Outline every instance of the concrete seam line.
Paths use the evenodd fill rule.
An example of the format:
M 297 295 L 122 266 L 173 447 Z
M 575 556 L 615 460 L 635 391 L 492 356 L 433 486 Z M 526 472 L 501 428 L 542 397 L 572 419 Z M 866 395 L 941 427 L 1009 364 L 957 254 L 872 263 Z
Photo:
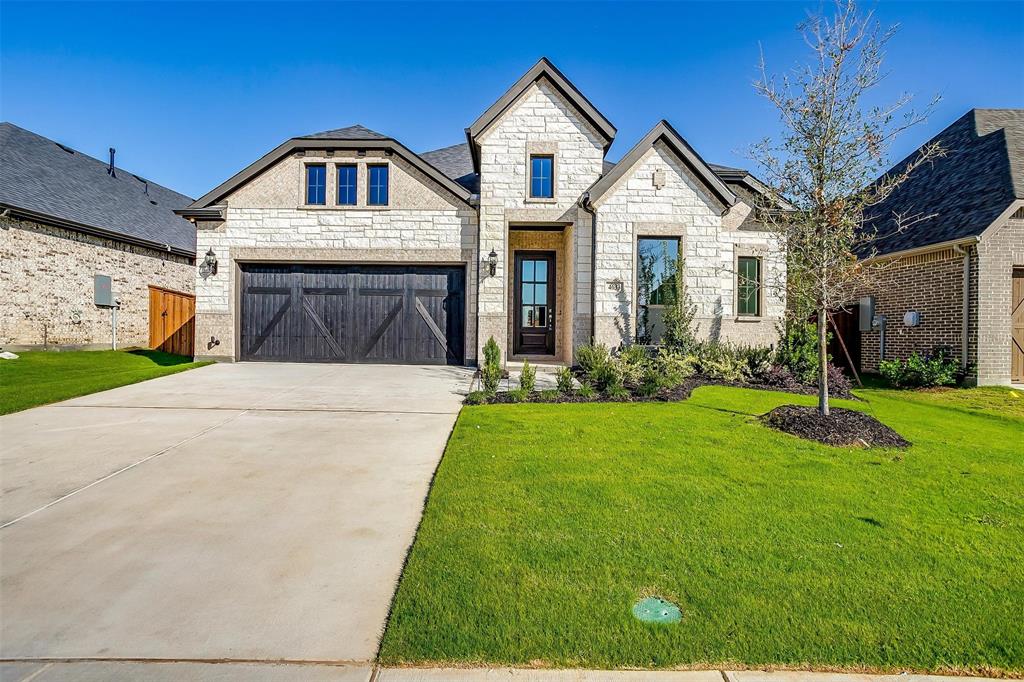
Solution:
M 139 663 L 159 665 L 171 665 L 183 663 L 210 665 L 272 665 L 304 667 L 372 667 L 372 661 L 357 659 L 298 659 L 278 658 L 274 659 L 252 658 L 157 658 L 135 657 L 0 657 L 0 663 L 45 663 L 49 665 L 83 663 Z
M 246 413 L 247 410 L 231 416 L 193 435 L 154 453 L 136 462 L 125 466 L 90 483 L 80 487 L 38 508 L 0 525 L 0 529 L 6 528 L 33 515 L 59 503 L 81 492 L 118 475 L 164 454 L 175 448 L 202 436 L 211 431 L 222 426 Z
M 27 676 L 20 681 L 22 682 L 30 682 L 46 671 L 51 668 L 54 664 L 52 662 L 46 664 L 39 669 L 31 673 Z
M 381 410 L 350 408 L 302 408 L 246 407 L 193 407 L 149 405 L 57 405 L 62 409 L 138 409 L 161 410 L 196 411 L 243 411 L 255 413 L 264 412 L 336 413 L 398 414 L 450 415 L 457 414 L 461 409 L 461 405 L 458 410 L 446 411 L 408 410 Z
M 379 678 L 380 668 L 379 664 L 375 663 L 372 668 L 371 674 L 367 682 L 376 682 Z

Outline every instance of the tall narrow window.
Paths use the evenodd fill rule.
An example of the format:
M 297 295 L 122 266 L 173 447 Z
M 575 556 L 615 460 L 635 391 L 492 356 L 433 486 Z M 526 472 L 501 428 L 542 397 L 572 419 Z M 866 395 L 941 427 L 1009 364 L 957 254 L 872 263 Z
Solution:
M 388 204 L 389 196 L 388 197 L 389 187 L 388 189 L 389 167 L 386 165 L 370 165 L 368 168 L 368 205 L 383 206 Z
M 311 164 L 306 166 L 306 204 L 311 205 L 324 205 L 326 202 L 326 166 L 322 164 Z
M 737 263 L 737 315 L 742 316 L 761 316 L 761 289 L 762 285 L 761 276 L 761 259 L 757 257 L 739 257 Z
M 553 156 L 549 155 L 531 155 L 530 196 L 533 198 L 553 198 Z
M 660 344 L 664 329 L 663 320 L 665 307 L 675 302 L 676 294 L 676 278 L 681 251 L 681 240 L 677 238 L 649 238 L 639 237 L 637 243 L 637 342 L 643 344 Z
M 357 201 L 357 165 L 337 165 L 338 184 L 337 205 L 356 205 Z

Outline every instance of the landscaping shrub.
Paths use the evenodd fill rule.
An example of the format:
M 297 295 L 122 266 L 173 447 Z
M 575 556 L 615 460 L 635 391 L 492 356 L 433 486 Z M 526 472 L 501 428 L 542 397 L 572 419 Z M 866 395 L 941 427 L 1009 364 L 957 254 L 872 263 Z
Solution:
M 481 369 L 481 382 L 484 391 L 493 394 L 498 390 L 502 376 L 500 356 L 500 349 L 492 336 L 488 340 L 483 348 L 484 358 L 484 363 Z
M 905 362 L 898 359 L 880 361 L 879 366 L 879 373 L 896 387 L 909 388 L 955 385 L 958 381 L 961 369 L 958 361 L 953 357 L 949 347 L 936 347 L 929 353 L 922 355 L 915 351 Z
M 607 364 L 610 360 L 610 356 L 608 348 L 602 344 L 596 344 L 592 343 L 583 345 L 578 348 L 576 353 L 578 366 L 584 376 L 589 376 L 597 369 Z
M 473 391 L 467 395 L 464 402 L 468 405 L 478 405 L 486 403 L 491 394 L 485 391 Z
M 771 387 L 790 391 L 799 389 L 804 386 L 797 379 L 787 367 L 779 365 L 773 365 L 764 376 L 764 385 Z
M 596 396 L 596 392 L 593 386 L 588 383 L 584 382 L 580 386 L 577 392 L 578 396 L 585 399 L 590 399 Z
M 770 347 L 762 347 L 758 346 L 748 347 L 744 346 L 735 348 L 737 357 L 744 362 L 742 370 L 745 380 L 752 383 L 764 383 L 767 376 L 773 365 L 772 361 L 773 351 Z
M 612 360 L 617 366 L 617 370 L 624 386 L 636 387 L 640 382 L 645 369 L 651 363 L 646 348 L 636 345 L 623 348 L 617 357 Z
M 557 401 L 560 395 L 560 391 L 553 389 L 548 389 L 540 392 L 537 396 L 540 402 L 552 403 Z
M 817 342 L 817 332 L 815 324 L 787 317 L 780 330 L 780 339 L 775 356 L 775 364 L 785 368 L 801 383 L 807 385 L 816 384 L 819 365 L 819 360 Z
M 679 385 L 687 378 L 693 374 L 696 362 L 695 356 L 678 351 L 662 347 L 659 351 L 654 361 L 655 372 L 660 375 L 660 380 L 663 387 L 673 388 Z
M 520 403 L 525 401 L 529 396 L 529 392 L 521 388 L 507 391 L 506 395 L 509 401 L 515 403 Z
M 568 394 L 572 392 L 573 388 L 573 375 L 571 370 L 567 367 L 560 367 L 556 372 L 556 387 L 558 392 L 564 394 Z
M 662 340 L 663 345 L 671 349 L 688 352 L 696 345 L 696 337 L 697 327 L 694 322 L 697 310 L 696 306 L 691 300 L 685 280 L 685 259 L 680 255 L 674 263 L 674 271 L 667 282 L 668 295 L 662 321 L 664 328 Z
M 617 385 L 609 385 L 604 392 L 605 396 L 613 400 L 629 401 L 632 396 L 629 390 L 621 384 Z
M 536 369 L 529 364 L 528 360 L 524 360 L 523 366 L 520 373 L 519 380 L 519 384 L 521 389 L 527 392 L 531 392 L 534 390 L 536 381 Z
M 712 379 L 733 382 L 738 382 L 744 380 L 744 369 L 746 365 L 746 359 L 731 344 L 710 342 L 699 344 L 697 348 L 696 359 L 700 373 Z
M 597 391 L 601 392 L 605 392 L 611 387 L 620 387 L 624 385 L 621 364 L 610 359 L 595 368 L 587 378 Z
M 830 394 L 840 398 L 847 397 L 852 397 L 852 384 L 842 369 L 830 363 L 828 366 L 828 381 Z

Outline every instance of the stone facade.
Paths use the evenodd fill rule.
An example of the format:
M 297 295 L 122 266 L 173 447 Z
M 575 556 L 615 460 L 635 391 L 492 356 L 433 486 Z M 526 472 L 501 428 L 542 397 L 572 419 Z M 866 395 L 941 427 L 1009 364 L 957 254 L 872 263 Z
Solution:
M 218 258 L 218 274 L 196 281 L 197 307 L 196 323 L 197 355 L 219 359 L 238 358 L 236 320 L 238 261 L 291 262 L 465 264 L 467 268 L 466 318 L 467 362 L 474 362 L 476 250 L 476 212 L 403 160 L 372 149 L 362 156 L 353 151 L 307 153 L 288 156 L 226 197 L 227 212 L 225 221 L 197 221 L 197 254 L 212 249 Z M 366 164 L 389 164 L 389 205 L 367 206 L 365 181 L 359 181 L 356 206 L 337 206 L 335 166 L 340 163 L 354 163 L 360 166 L 359 178 L 366 178 Z M 327 166 L 327 196 L 325 205 L 311 206 L 304 204 L 304 165 L 317 162 Z
M 44 348 L 89 349 L 109 348 L 111 344 L 111 314 L 109 309 L 94 306 L 94 274 L 111 275 L 113 290 L 121 301 L 117 316 L 118 347 L 147 347 L 149 340 L 149 285 L 189 294 L 194 291 L 195 269 L 190 258 L 31 221 L 2 217 L 0 221 L 0 289 L 5 293 L 5 303 L 0 308 L 0 346 L 10 350 Z
M 784 314 L 785 258 L 772 234 L 743 226 L 751 207 L 739 202 L 723 215 L 726 208 L 703 188 L 700 182 L 663 143 L 657 142 L 598 204 L 596 292 L 597 340 L 612 346 L 632 342 L 636 331 L 637 239 L 644 237 L 677 237 L 682 239 L 687 287 L 697 310 L 698 335 L 706 338 L 750 345 L 771 345 L 777 338 L 776 325 Z M 762 316 L 754 318 L 736 316 L 736 257 L 753 255 L 763 259 Z
M 517 226 L 563 226 L 572 234 L 574 257 L 574 280 L 563 302 L 575 302 L 574 311 L 569 315 L 573 329 L 588 329 L 583 342 L 589 337 L 590 318 L 590 222 L 576 204 L 580 197 L 601 175 L 605 147 L 600 134 L 574 110 L 545 78 L 532 85 L 495 121 L 480 136 L 480 196 L 479 200 L 480 254 L 486 254 L 493 250 L 505 256 L 500 262 L 495 276 L 482 276 L 480 280 L 480 348 L 491 335 L 508 354 L 512 353 L 509 331 L 512 260 L 508 245 L 509 231 Z M 528 190 L 530 154 L 551 154 L 554 158 L 554 197 L 550 199 L 531 199 Z

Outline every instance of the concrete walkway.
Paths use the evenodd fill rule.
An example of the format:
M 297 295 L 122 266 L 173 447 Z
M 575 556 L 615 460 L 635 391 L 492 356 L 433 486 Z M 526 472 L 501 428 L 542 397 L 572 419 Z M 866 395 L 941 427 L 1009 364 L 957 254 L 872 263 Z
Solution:
M 0 682 L 126 682 L 130 681 L 165 682 L 184 680 L 204 682 L 502 682 L 509 680 L 516 682 L 962 682 L 990 679 L 918 675 L 876 675 L 796 672 L 732 671 L 624 671 L 534 670 L 503 668 L 482 669 L 420 668 L 377 668 L 367 665 L 328 665 L 217 663 L 54 662 L 50 663 L 16 663 L 0 664 Z
M 419 521 L 429 485 L 471 377 L 467 369 L 442 367 L 252 364 L 211 366 L 0 418 L 0 658 L 5 659 L 2 679 L 18 679 L 24 669 L 36 680 L 64 679 L 64 663 L 31 663 L 23 659 L 131 659 L 363 662 L 362 671 L 373 661 L 396 583 Z M 296 679 L 364 679 L 356 667 L 231 668 L 203 663 L 155 664 L 142 675 L 128 663 L 76 663 L 75 679 L 193 679 L 197 670 L 207 679 L 280 679 L 281 671 L 302 672 Z M 198 666 L 176 674 L 173 665 Z

